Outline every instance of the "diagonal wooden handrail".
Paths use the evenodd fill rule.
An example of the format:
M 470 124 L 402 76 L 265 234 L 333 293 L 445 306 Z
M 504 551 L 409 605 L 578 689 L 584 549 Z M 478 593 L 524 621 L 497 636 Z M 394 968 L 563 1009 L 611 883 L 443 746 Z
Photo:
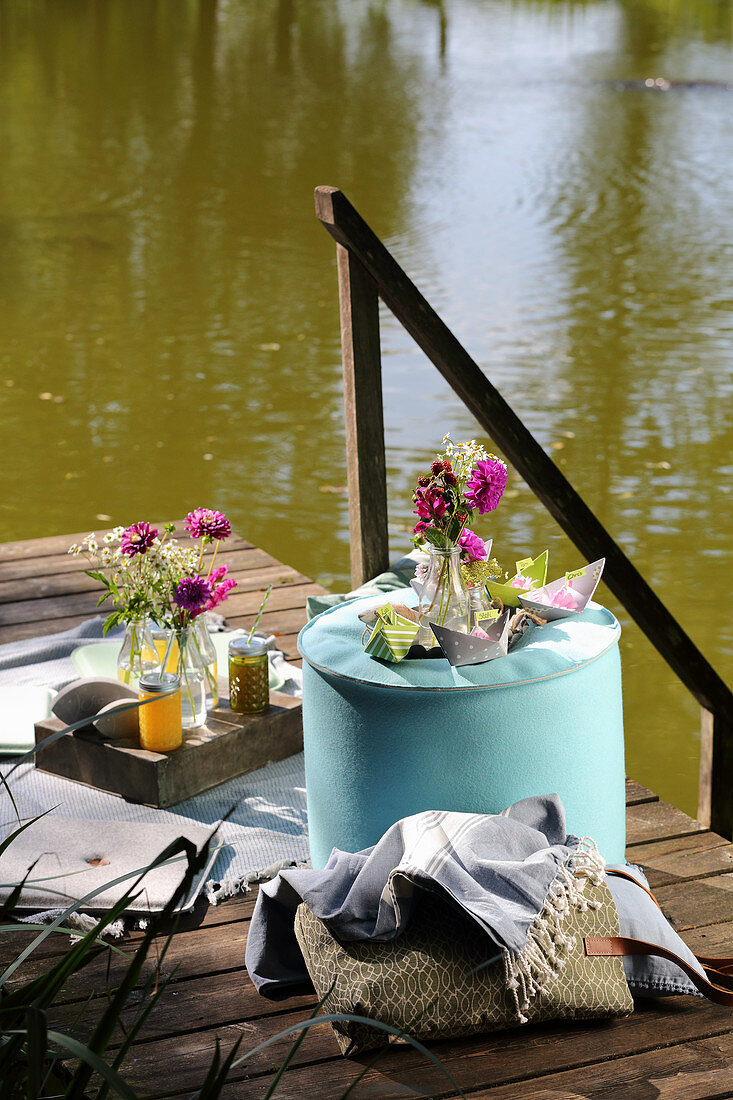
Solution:
M 500 448 L 554 518 L 588 560 L 605 557 L 604 581 L 710 717 L 703 725 L 703 766 L 711 772 L 713 789 L 719 780 L 732 788 L 725 800 L 725 821 L 716 820 L 716 827 L 730 836 L 733 827 L 733 717 L 732 692 L 541 446 L 341 191 L 332 187 L 318 187 L 315 193 L 316 215 L 338 244 L 345 378 L 348 354 L 351 378 L 362 360 L 374 365 L 373 337 L 367 353 L 343 326 L 345 297 L 349 300 L 351 320 L 356 315 L 344 254 L 348 254 L 352 271 L 361 269 L 361 281 L 376 292 L 442 374 L 480 424 Z M 374 453 L 384 455 L 380 400 L 379 419 L 373 423 Z M 386 543 L 386 519 L 384 529 L 371 533 L 380 548 L 374 560 L 383 561 Z M 719 818 L 720 801 L 713 794 L 711 816 Z M 352 536 L 356 525 L 353 519 L 359 500 L 352 498 Z M 708 814 L 701 780 L 701 813 Z M 361 530 L 361 542 L 368 546 L 368 531 Z M 369 377 L 379 379 L 378 370 L 371 369 Z

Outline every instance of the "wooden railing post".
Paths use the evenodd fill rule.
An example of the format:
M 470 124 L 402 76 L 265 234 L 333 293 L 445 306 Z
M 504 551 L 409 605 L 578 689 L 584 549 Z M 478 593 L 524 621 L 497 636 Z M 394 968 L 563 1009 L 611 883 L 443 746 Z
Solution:
M 345 247 L 337 245 L 346 440 L 347 478 L 349 501 L 351 567 L 352 584 L 355 588 L 389 567 L 386 483 L 378 296 L 376 285 L 357 258 Z
M 724 716 L 701 708 L 701 734 L 698 809 L 698 820 L 713 831 L 729 838 L 733 837 L 733 714 L 727 722 Z
M 354 397 L 347 396 L 347 446 L 350 451 L 349 486 L 351 495 L 354 574 L 357 579 L 378 571 L 386 557 L 377 555 L 365 565 L 363 548 L 370 546 L 369 525 L 373 524 L 374 541 L 386 547 L 386 501 L 377 302 L 377 294 L 436 367 L 543 504 L 588 560 L 605 557 L 604 581 L 703 708 L 703 755 L 701 760 L 700 807 L 716 831 L 733 840 L 733 693 L 713 668 L 559 469 L 345 196 L 335 187 L 318 187 L 315 194 L 316 214 L 338 245 L 345 377 L 353 376 Z M 373 423 L 374 440 L 370 439 L 369 420 Z

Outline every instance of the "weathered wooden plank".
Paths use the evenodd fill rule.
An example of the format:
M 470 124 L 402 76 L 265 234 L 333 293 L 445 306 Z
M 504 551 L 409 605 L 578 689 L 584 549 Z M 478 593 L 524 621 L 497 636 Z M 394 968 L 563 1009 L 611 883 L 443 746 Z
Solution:
M 727 1034 L 618 1059 L 611 1060 L 568 1072 L 538 1076 L 532 1081 L 532 1100 L 569 1100 L 602 1096 L 606 1100 L 630 1100 L 634 1097 L 667 1100 L 711 1100 L 731 1096 L 733 1053 L 733 1036 Z M 518 1083 L 486 1089 L 471 1094 L 472 1100 L 524 1100 L 526 1084 Z
M 12 603 L 18 600 L 20 590 L 18 582 L 22 580 L 22 591 L 24 600 L 53 593 L 83 592 L 98 584 L 87 576 L 84 569 L 89 563 L 77 558 L 33 559 L 29 561 L 10 562 L 5 569 L 0 561 L 0 603 Z M 308 580 L 290 565 L 284 565 L 263 550 L 237 550 L 230 554 L 220 556 L 229 566 L 229 575 L 236 577 L 243 584 L 253 585 L 256 576 L 280 572 L 291 580 L 293 576 Z M 46 561 L 54 563 L 54 569 L 46 569 Z M 205 570 L 210 559 L 208 554 L 204 561 Z M 270 584 L 270 580 L 266 580 L 265 585 Z
M 92 591 L 50 596 L 20 601 L 0 607 L 0 622 L 3 627 L 68 617 L 73 614 L 89 617 L 101 612 L 97 605 L 101 588 Z M 289 583 L 274 589 L 268 602 L 268 609 L 270 613 L 283 609 L 302 608 L 304 617 L 305 599 L 311 595 L 321 595 L 326 591 L 322 586 L 310 582 L 306 583 Z M 227 599 L 227 611 L 231 611 L 231 616 L 239 616 L 257 612 L 262 597 L 252 592 L 239 593 L 236 589 Z M 106 614 L 106 603 L 101 609 L 102 614 Z
M 176 968 L 175 981 L 241 968 L 249 925 L 249 918 L 223 924 L 206 923 L 200 927 L 175 932 L 164 959 L 163 974 L 168 975 Z M 103 948 L 95 958 L 67 981 L 56 1003 L 61 1004 L 93 996 L 104 996 L 107 990 L 115 988 L 127 966 L 127 960 L 108 948 Z M 29 957 L 9 981 L 8 989 L 46 973 L 50 963 L 69 951 L 69 936 L 55 934 L 47 938 Z M 20 930 L 12 934 L 7 933 L 0 937 L 0 966 L 7 966 L 32 939 L 35 934 Z M 132 932 L 114 941 L 114 946 L 131 957 L 142 941 L 142 932 Z M 155 939 L 145 966 L 144 977 L 155 969 L 158 953 L 167 938 L 162 935 Z M 222 911 L 220 906 L 210 912 Z
M 659 1048 L 661 1038 L 667 1047 L 726 1033 L 730 1030 L 729 1011 L 691 997 L 666 998 L 661 1008 L 640 1006 L 631 1018 L 604 1023 L 568 1025 L 550 1024 L 431 1044 L 431 1050 L 451 1072 L 461 1087 L 470 1092 L 508 1082 L 531 1082 L 539 1075 L 590 1066 L 602 1061 L 630 1056 Z M 174 1095 L 198 1087 L 212 1054 L 216 1035 L 226 1051 L 243 1032 L 242 1054 L 308 1014 L 300 1011 L 168 1038 L 138 1044 L 125 1068 L 128 1081 L 151 1097 Z M 338 1049 L 325 1024 L 311 1029 L 278 1088 L 278 1100 L 302 1100 L 303 1094 L 326 1099 L 340 1096 L 361 1072 L 369 1059 L 343 1059 L 335 1053 Z M 446 1095 L 451 1091 L 440 1071 L 411 1048 L 388 1047 L 353 1096 L 389 1097 Z M 224 1098 L 264 1096 L 272 1072 L 288 1050 L 293 1037 L 285 1037 L 233 1071 Z M 176 1065 L 175 1082 L 165 1069 Z
M 338 244 L 349 250 L 360 262 L 377 285 L 378 294 L 448 382 L 480 424 L 498 444 L 538 498 L 589 561 L 605 556 L 604 581 L 700 704 L 721 714 L 733 712 L 733 694 L 541 446 L 412 282 L 380 240 L 338 188 L 319 186 L 315 191 L 316 215 Z
M 628 807 L 626 812 L 628 858 L 633 862 L 635 858 L 633 849 L 635 845 L 653 840 L 659 840 L 667 838 L 680 837 L 705 830 L 702 825 L 677 808 L 665 802 L 659 801 Z
M 658 795 L 634 780 L 627 777 L 626 782 L 626 806 L 642 804 L 642 803 L 659 801 Z
M 718 840 L 718 842 L 682 851 L 658 855 L 643 861 L 644 871 L 652 889 L 698 878 L 709 878 L 723 872 L 733 871 L 733 844 L 722 842 L 713 834 L 702 834 Z
M 170 925 L 175 934 L 171 951 L 192 954 L 196 950 L 204 951 L 202 945 L 211 934 L 212 952 L 220 951 L 219 936 L 236 938 L 241 928 L 246 930 L 254 908 L 258 887 L 254 885 L 249 892 L 237 895 L 216 906 L 210 905 L 202 894 L 192 910 L 180 916 Z M 33 967 L 43 968 L 48 960 L 66 953 L 70 945 L 69 936 L 55 932 L 33 951 L 28 964 L 30 968 L 21 972 L 34 977 L 37 972 Z M 0 935 L 0 965 L 6 965 L 15 959 L 20 951 L 31 942 L 35 935 L 21 927 L 16 931 Z M 114 941 L 114 945 L 124 950 L 134 951 L 141 941 L 143 933 L 132 930 L 125 933 L 122 939 Z M 100 956 L 99 965 L 107 972 L 106 952 Z M 115 973 L 114 953 L 110 953 L 111 973 Z M 163 929 L 154 942 L 161 942 L 167 933 Z M 201 973 L 209 972 L 202 963 Z
M 79 544 L 90 531 L 85 531 L 69 534 L 64 534 L 37 539 L 14 541 L 0 544 L 0 559 L 4 561 L 19 560 L 31 558 L 40 558 L 52 555 L 61 555 L 67 552 L 70 545 Z M 229 549 L 244 549 L 253 547 L 252 543 L 233 533 L 224 545 Z M 182 521 L 173 521 L 176 523 L 176 536 L 183 545 L 192 541 L 186 538 Z M 95 527 L 96 533 L 102 533 L 109 529 L 109 524 Z M 164 521 L 152 521 L 154 526 L 162 528 Z M 208 552 L 213 552 L 211 547 Z
M 25 578 L 20 589 L 17 580 L 0 580 L 0 605 L 15 604 L 50 597 L 57 597 L 80 593 L 95 592 L 99 595 L 103 589 L 99 582 L 91 578 L 82 570 L 77 569 L 53 574 L 43 573 Z M 277 586 L 310 583 L 308 578 L 293 568 L 275 562 L 257 567 L 240 570 L 232 559 L 228 559 L 230 565 L 229 576 L 237 580 L 237 593 L 266 589 L 270 583 Z M 238 557 L 255 557 L 254 551 L 244 551 Z
M 702 955 L 732 957 L 733 953 L 733 921 L 723 921 L 716 924 L 684 930 L 684 940 L 695 954 Z M 733 1023 L 730 1030 L 733 1031 Z
M 733 920 L 733 873 L 717 875 L 706 879 L 696 879 L 688 882 L 682 887 L 678 884 L 656 887 L 654 893 L 660 905 L 679 933 L 695 928 Z M 733 1027 L 733 1016 L 730 1025 Z
M 158 1004 L 139 1033 L 139 1043 L 162 1038 L 175 1038 L 182 1031 L 192 1032 L 230 1026 L 243 1022 L 263 1021 L 265 1017 L 273 1017 L 273 1025 L 267 1025 L 268 1033 L 275 1034 L 280 1030 L 283 1004 L 270 1001 L 258 995 L 244 968 L 244 946 L 241 942 L 236 967 L 222 968 L 216 973 L 192 976 L 184 980 L 177 974 L 162 993 Z M 63 1003 L 57 1001 L 49 1017 L 55 1027 L 83 1041 L 87 1038 L 106 1008 L 107 998 L 103 994 L 86 999 L 79 995 L 73 1002 Z M 139 1009 L 140 994 L 133 993 L 121 1014 L 119 1023 L 109 1044 L 113 1049 L 122 1043 L 126 1029 L 133 1023 Z M 304 1018 L 311 1014 L 318 1001 L 313 995 L 290 998 L 285 1007 L 288 1013 L 299 1012 Z M 171 973 L 172 965 L 166 957 L 163 975 Z M 85 999 L 84 1012 L 80 1015 L 79 999 Z M 149 966 L 145 968 L 149 974 L 153 968 Z
M 387 505 L 378 296 L 375 284 L 362 265 L 347 249 L 337 246 L 339 291 L 350 530 L 351 579 L 354 588 L 389 568 Z

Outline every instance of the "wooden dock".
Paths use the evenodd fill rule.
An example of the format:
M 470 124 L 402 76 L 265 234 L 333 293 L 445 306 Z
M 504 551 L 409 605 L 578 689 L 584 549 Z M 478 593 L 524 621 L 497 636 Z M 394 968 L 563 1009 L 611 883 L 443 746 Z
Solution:
M 675 997 L 641 1004 L 629 1019 L 590 1025 L 545 1025 L 435 1044 L 431 1047 L 467 1095 L 498 1100 L 564 1100 L 575 1097 L 601 1097 L 622 1100 L 698 1100 L 733 1096 L 733 1011 L 693 997 Z M 218 1038 L 224 1053 L 241 1037 L 243 1053 L 311 1014 L 315 1002 L 310 996 L 272 1004 L 255 993 L 244 968 L 244 949 L 257 890 L 210 908 L 202 899 L 174 936 L 162 970 L 172 978 L 123 1065 L 123 1076 L 141 1097 L 185 1097 L 201 1087 Z M 627 782 L 628 859 L 643 866 L 662 907 L 694 951 L 706 954 L 733 954 L 733 845 L 634 782 Z M 7 545 L 0 549 L 0 642 L 65 629 L 95 613 L 96 597 L 79 561 L 64 554 L 73 536 Z M 364 1072 L 371 1058 L 343 1059 L 328 1026 L 312 1027 L 276 1090 L 276 1098 L 337 1098 L 348 1090 L 352 1098 L 443 1097 L 455 1094 L 439 1071 L 410 1047 L 392 1047 Z M 268 583 L 279 582 L 262 625 L 277 634 L 286 655 L 295 659 L 295 637 L 305 618 L 303 605 L 306 595 L 324 590 L 242 539 L 234 539 L 226 555 L 241 586 L 225 607 L 230 625 L 248 625 Z M 104 1005 L 106 989 L 114 988 L 124 965 L 118 955 L 105 953 L 70 980 L 58 1000 L 51 1024 L 82 1039 L 88 1036 Z M 224 1099 L 264 1097 L 293 1039 L 279 1040 L 231 1072 Z M 60 937 L 51 937 L 17 974 L 23 981 L 42 972 L 49 959 L 67 949 Z M 0 963 L 8 963 L 27 942 L 24 934 L 0 937 Z M 129 1019 L 121 1018 L 117 1046 L 139 1003 L 132 996 Z M 122 945 L 133 949 L 140 934 L 130 934 Z

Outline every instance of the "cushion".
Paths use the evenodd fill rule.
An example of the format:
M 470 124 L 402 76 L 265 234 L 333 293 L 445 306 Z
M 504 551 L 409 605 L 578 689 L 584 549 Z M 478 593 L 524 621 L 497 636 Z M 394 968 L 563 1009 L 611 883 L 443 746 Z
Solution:
M 649 895 L 624 878 L 609 873 L 607 880 L 619 914 L 621 935 L 660 945 L 677 954 L 705 978 L 704 969 Z M 681 994 L 702 996 L 681 969 L 671 961 L 652 956 L 624 956 L 623 963 L 630 989 L 635 996 L 653 998 Z M 648 882 L 640 866 L 617 863 L 617 868 L 631 875 L 648 890 Z
M 52 814 L 40 818 L 20 833 L 3 853 L 0 901 L 6 900 L 14 884 L 22 880 L 32 864 L 33 870 L 16 908 L 37 911 L 64 907 L 108 883 L 112 884 L 83 907 L 85 911 L 102 911 L 112 908 L 137 879 L 137 874 L 115 885 L 113 880 L 146 867 L 174 840 L 182 836 L 192 841 L 200 851 L 212 832 L 211 828 L 182 821 L 148 823 L 62 818 Z M 130 913 L 161 911 L 182 882 L 187 866 L 186 857 L 174 857 L 174 861 L 159 866 L 146 874 L 128 907 Z M 214 838 L 206 865 L 196 877 L 188 897 L 177 908 L 186 909 L 192 907 L 221 845 Z
M 309 622 L 300 633 L 298 645 L 303 658 L 303 720 L 310 847 L 312 865 L 324 868 L 333 848 L 354 852 L 372 846 L 397 820 L 431 809 L 492 815 L 525 798 L 555 792 L 565 805 L 569 833 L 594 837 L 604 858 L 613 863 L 625 859 L 625 783 L 619 625 L 612 613 L 595 604 L 576 617 L 530 628 L 505 657 L 478 665 L 451 666 L 445 658 L 390 663 L 372 658 L 363 648 L 364 625 L 358 614 L 371 604 L 369 597 L 334 606 Z M 409 607 L 418 601 L 411 589 L 400 591 L 400 600 Z

